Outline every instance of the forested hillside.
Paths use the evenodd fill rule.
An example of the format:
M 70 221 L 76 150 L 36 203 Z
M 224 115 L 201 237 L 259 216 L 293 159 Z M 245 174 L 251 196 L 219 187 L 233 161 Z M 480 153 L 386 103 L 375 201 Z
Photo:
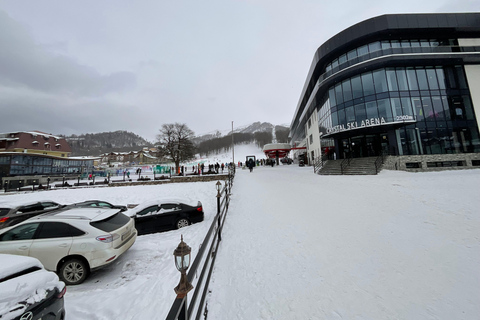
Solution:
M 151 147 L 154 145 L 141 137 L 133 133 L 125 131 L 116 131 L 114 132 L 107 132 L 91 134 L 74 135 L 65 137 L 72 149 L 72 156 L 97 156 L 103 153 L 112 152 L 119 152 L 136 151 L 140 150 L 144 147 Z

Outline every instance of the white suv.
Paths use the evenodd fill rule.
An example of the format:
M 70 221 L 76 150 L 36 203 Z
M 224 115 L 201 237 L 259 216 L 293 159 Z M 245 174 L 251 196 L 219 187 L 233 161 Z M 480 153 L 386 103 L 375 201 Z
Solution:
M 112 262 L 132 246 L 136 239 L 137 233 L 134 224 L 134 220 L 124 214 L 119 209 L 73 208 L 44 214 L 25 221 L 12 227 L 0 230 L 0 253 L 5 253 L 35 257 L 40 260 L 46 269 L 57 272 L 61 280 L 70 285 L 79 284 L 85 280 L 90 271 L 107 265 Z

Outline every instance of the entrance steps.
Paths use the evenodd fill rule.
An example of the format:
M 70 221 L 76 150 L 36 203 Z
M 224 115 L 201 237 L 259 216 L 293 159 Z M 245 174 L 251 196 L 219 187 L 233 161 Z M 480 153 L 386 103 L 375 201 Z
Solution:
M 336 160 L 328 160 L 319 172 L 320 175 L 376 175 L 377 173 L 376 167 L 375 163 L 378 157 L 366 157 L 364 158 L 352 158 L 349 165 L 344 166 L 342 173 L 341 165 L 344 159 Z M 380 167 L 378 171 L 380 171 Z

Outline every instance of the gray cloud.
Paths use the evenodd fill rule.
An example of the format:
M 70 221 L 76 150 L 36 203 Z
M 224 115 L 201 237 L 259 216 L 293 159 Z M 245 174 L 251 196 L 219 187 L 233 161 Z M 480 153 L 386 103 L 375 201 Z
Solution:
M 0 49 L 0 84 L 8 86 L 19 86 L 50 93 L 87 96 L 98 96 L 112 92 L 118 92 L 135 88 L 136 78 L 132 72 L 117 72 L 107 75 L 102 75 L 93 68 L 78 63 L 66 56 L 52 53 L 48 51 L 41 45 L 35 43 L 30 34 L 23 26 L 9 17 L 4 11 L 0 10 L 0 41 L 2 45 Z

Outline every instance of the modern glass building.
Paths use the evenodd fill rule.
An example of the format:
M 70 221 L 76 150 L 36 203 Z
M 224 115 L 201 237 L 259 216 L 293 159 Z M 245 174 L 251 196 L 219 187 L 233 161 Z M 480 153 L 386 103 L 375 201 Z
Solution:
M 338 159 L 389 155 L 398 157 L 435 155 L 474 154 L 473 159 L 480 153 L 479 122 L 480 110 L 480 13 L 453 13 L 449 14 L 399 14 L 379 16 L 359 23 L 339 33 L 320 46 L 316 52 L 290 127 L 290 137 L 293 145 L 306 145 L 309 161 L 323 155 Z M 436 166 L 449 157 L 437 158 L 428 166 Z M 465 160 L 465 165 L 478 165 L 478 160 Z

